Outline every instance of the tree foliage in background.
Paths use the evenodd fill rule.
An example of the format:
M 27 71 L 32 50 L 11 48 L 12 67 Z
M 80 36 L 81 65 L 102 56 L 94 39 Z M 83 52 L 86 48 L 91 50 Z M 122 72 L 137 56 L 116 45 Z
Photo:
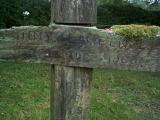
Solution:
M 155 7 L 158 8 L 155 6 L 159 6 L 160 8 L 160 0 L 97 0 L 98 4 L 107 4 L 105 3 L 110 4 L 117 4 L 121 3 L 119 4 L 131 3 L 132 5 L 142 7 L 144 9 L 149 9 L 149 11 L 151 7 Z
M 34 25 L 48 25 L 50 21 L 50 4 L 49 0 L 0 0 L 0 28 L 9 28 L 13 26 Z M 141 8 L 137 6 L 133 5 L 127 0 L 97 0 L 98 4 L 98 24 L 103 25 L 107 25 L 111 26 L 115 24 L 150 24 L 159 25 L 160 27 L 160 12 L 158 11 L 149 11 Z M 25 15 L 22 13 L 26 11 L 30 13 L 29 15 Z
M 47 25 L 49 23 L 50 19 L 50 3 L 48 1 L 40 0 L 0 0 L 0 28 L 8 28 L 14 26 L 31 25 Z M 28 11 L 30 14 L 27 16 L 26 16 L 22 13 L 26 11 Z
M 128 0 L 128 1 L 136 6 L 139 6 L 143 8 L 144 9 L 152 10 L 153 7 L 153 10 L 159 9 L 157 10 L 160 10 L 160 0 Z M 155 8 L 156 8 L 156 9 L 155 9 Z
M 149 24 L 156 25 L 160 26 L 160 11 L 151 11 L 140 8 L 142 7 L 135 6 L 126 0 L 127 1 L 121 0 L 99 0 L 98 5 L 98 24 L 108 25 L 111 26 L 117 24 Z

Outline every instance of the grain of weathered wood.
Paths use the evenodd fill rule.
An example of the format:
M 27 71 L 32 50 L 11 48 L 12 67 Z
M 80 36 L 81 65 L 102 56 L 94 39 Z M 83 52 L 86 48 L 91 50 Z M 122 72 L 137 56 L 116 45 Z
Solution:
M 55 71 L 55 77 L 54 84 L 55 82 L 54 95 L 54 99 L 53 96 L 51 102 L 53 103 L 54 100 L 54 104 L 52 104 L 51 108 L 54 108 L 55 113 L 50 113 L 52 114 L 51 116 L 55 118 L 51 120 L 88 120 L 88 114 L 90 97 L 89 92 L 90 94 L 90 83 L 92 79 L 92 69 L 90 68 L 71 67 L 67 67 L 63 66 L 55 65 L 54 69 Z
M 63 66 L 55 65 L 55 89 L 54 95 L 55 93 L 54 100 L 54 120 L 88 120 L 88 112 L 89 108 L 88 108 L 90 101 L 89 97 L 90 83 L 92 79 L 92 69 L 87 68 L 75 67 L 76 66 L 70 67 L 65 67 L 69 65 L 63 64 Z M 88 25 L 94 25 L 96 22 L 96 0 L 51 0 L 55 2 L 53 3 L 52 4 L 52 16 L 51 20 L 54 20 L 55 23 L 65 24 Z M 69 39 L 64 38 L 65 41 L 62 42 L 62 44 L 58 44 L 63 40 L 59 37 L 63 34 L 60 33 L 61 29 L 57 29 L 57 31 L 53 37 L 52 35 L 51 39 L 55 36 L 55 41 L 52 45 L 56 44 L 53 46 L 59 48 L 55 51 L 49 51 L 51 52 L 46 54 L 48 55 L 53 54 L 56 56 L 52 56 L 52 59 L 56 57 L 56 58 L 60 58 L 60 56 L 65 56 L 65 54 L 69 52 L 68 50 L 75 46 L 68 46 L 71 42 L 71 44 L 75 41 L 72 41 L 72 36 L 71 38 L 67 35 L 71 34 L 65 31 L 65 36 L 63 37 L 69 37 Z M 64 61 L 66 61 L 66 57 L 62 59 L 64 59 Z M 72 57 L 72 54 L 67 61 Z M 67 48 L 67 49 L 63 47 L 64 46 L 68 47 Z M 55 35 L 59 35 L 56 38 Z M 81 40 L 77 39 L 77 42 Z M 81 46 L 76 46 L 78 47 L 77 49 Z M 62 30 L 63 32 L 63 28 L 62 26 Z
M 85 27 L 61 26 L 55 26 L 52 28 L 44 27 L 24 28 L 4 30 L 0 30 L 0 59 L 14 59 L 23 60 L 29 62 L 33 62 L 55 64 L 71 66 L 97 68 L 111 68 L 132 70 L 153 71 L 160 71 L 160 37 L 156 37 L 146 38 L 142 40 L 136 41 L 125 40 L 122 36 L 107 33 L 102 30 Z
M 88 25 L 92 25 L 96 23 L 97 15 L 96 0 L 52 0 L 52 14 L 55 14 L 51 16 L 53 21 L 53 18 L 55 23 L 68 24 L 75 24 Z
M 55 87 L 55 72 L 54 65 L 51 65 L 51 79 L 50 92 L 50 114 L 51 112 L 50 116 L 51 120 L 54 120 L 54 93 L 55 89 L 54 91 Z

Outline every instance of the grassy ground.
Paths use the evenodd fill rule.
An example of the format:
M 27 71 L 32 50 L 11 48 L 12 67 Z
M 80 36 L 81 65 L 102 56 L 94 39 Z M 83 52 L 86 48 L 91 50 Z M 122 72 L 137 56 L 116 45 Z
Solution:
M 91 101 L 90 120 L 160 120 L 160 73 L 139 72 L 131 71 L 125 71 L 102 69 L 98 69 L 94 71 L 94 79 L 92 85 L 92 89 L 91 93 L 92 97 Z M 48 65 L 30 64 L 18 63 L 14 64 L 10 62 L 4 62 L 0 64 L 0 120 L 49 120 L 49 88 L 50 80 L 49 82 L 50 74 L 50 68 Z

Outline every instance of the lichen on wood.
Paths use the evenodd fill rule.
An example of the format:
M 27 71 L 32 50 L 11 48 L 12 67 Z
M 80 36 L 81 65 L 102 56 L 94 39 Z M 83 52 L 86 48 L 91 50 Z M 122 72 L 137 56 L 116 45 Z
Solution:
M 160 27 L 156 26 L 152 26 L 142 25 L 130 24 L 132 25 L 115 25 L 110 28 L 114 31 L 112 32 L 114 32 L 125 37 L 126 39 L 131 40 L 140 40 L 144 38 L 145 37 L 149 37 L 156 36 L 158 35 L 160 31 Z
M 105 31 L 99 29 L 95 29 L 87 27 L 77 26 L 56 25 L 52 27 L 39 27 L 32 29 L 28 27 L 15 28 L 15 29 L 0 30 L 0 59 L 5 59 L 19 60 L 29 62 L 56 64 L 61 65 L 82 67 L 95 68 L 111 68 L 132 70 L 153 71 L 160 71 L 160 37 L 157 36 L 144 38 L 139 41 L 127 41 L 124 37 L 119 35 L 106 33 Z

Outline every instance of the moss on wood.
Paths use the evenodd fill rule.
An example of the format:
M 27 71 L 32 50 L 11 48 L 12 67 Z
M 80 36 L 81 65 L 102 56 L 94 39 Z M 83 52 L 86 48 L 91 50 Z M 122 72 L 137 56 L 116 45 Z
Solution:
M 139 25 L 138 25 L 133 24 L 129 25 L 116 25 L 112 26 L 112 30 L 116 33 L 125 37 L 128 39 L 135 40 L 139 39 L 139 40 L 144 37 L 158 36 L 157 35 L 159 34 L 160 28 L 160 27 L 156 26 Z

